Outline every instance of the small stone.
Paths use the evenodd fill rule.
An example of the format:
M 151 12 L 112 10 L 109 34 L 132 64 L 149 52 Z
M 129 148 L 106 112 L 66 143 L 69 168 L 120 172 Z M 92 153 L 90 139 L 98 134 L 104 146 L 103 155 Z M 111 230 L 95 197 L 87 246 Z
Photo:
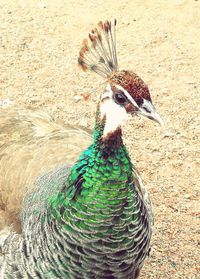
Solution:
M 174 133 L 170 131 L 165 131 L 164 135 L 163 136 L 164 138 L 168 137 L 172 137 L 175 136 L 175 133 Z
M 79 102 L 82 98 L 83 97 L 77 95 L 75 96 L 74 97 L 75 102 Z
M 84 101 L 88 101 L 88 100 L 90 96 L 90 94 L 86 93 L 85 93 L 81 96 L 83 96 Z
M 82 118 L 80 122 L 80 125 L 86 127 L 88 127 L 88 122 L 86 118 Z
M 191 195 L 189 194 L 187 194 L 183 196 L 187 199 L 191 199 Z
M 43 2 L 38 2 L 37 4 L 38 8 L 47 8 L 47 5 Z
M 5 108 L 11 106 L 12 106 L 16 103 L 8 98 L 7 99 L 1 100 L 0 101 L 0 107 Z

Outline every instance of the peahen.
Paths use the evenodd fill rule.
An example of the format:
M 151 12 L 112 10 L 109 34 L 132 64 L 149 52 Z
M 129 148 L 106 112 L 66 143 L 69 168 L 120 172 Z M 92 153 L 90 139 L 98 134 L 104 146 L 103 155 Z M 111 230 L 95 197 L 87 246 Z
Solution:
M 107 81 L 107 86 L 101 95 L 97 110 L 93 142 L 80 156 L 76 163 L 71 167 L 65 165 L 52 170 L 37 179 L 34 184 L 34 191 L 25 198 L 22 215 L 22 235 L 11 233 L 6 240 L 2 249 L 5 257 L 1 271 L 2 278 L 104 278 L 138 278 L 140 270 L 149 251 L 153 220 L 153 216 L 150 199 L 142 184 L 140 177 L 132 163 L 122 140 L 121 122 L 131 116 L 142 115 L 161 124 L 161 120 L 152 103 L 148 88 L 144 82 L 137 75 L 130 71 L 118 70 L 115 33 L 116 21 L 112 24 L 108 20 L 104 23 L 100 22 L 97 27 L 89 34 L 90 45 L 85 39 L 79 55 L 78 63 L 83 70 L 91 70 L 105 77 Z

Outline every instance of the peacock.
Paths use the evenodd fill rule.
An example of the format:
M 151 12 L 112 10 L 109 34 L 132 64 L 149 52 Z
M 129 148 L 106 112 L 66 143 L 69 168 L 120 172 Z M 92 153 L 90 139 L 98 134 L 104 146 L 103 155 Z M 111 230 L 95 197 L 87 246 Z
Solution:
M 97 109 L 92 143 L 82 153 L 73 166 L 65 164 L 49 171 L 36 179 L 30 191 L 25 198 L 21 215 L 22 229 L 21 235 L 11 232 L 4 242 L 2 249 L 4 256 L 3 264 L 1 270 L 1 278 L 71 278 L 75 279 L 88 278 L 121 278 L 138 278 L 140 270 L 146 257 L 149 253 L 153 222 L 153 212 L 149 196 L 142 183 L 141 179 L 130 158 L 122 139 L 122 130 L 121 125 L 123 121 L 138 115 L 144 116 L 161 124 L 162 120 L 153 105 L 148 88 L 141 78 L 131 71 L 118 69 L 118 65 L 116 49 L 116 20 L 113 22 L 107 21 L 99 23 L 89 34 L 89 40 L 84 40 L 79 55 L 78 64 L 85 71 L 90 70 L 98 74 L 106 79 L 106 86 L 100 97 Z

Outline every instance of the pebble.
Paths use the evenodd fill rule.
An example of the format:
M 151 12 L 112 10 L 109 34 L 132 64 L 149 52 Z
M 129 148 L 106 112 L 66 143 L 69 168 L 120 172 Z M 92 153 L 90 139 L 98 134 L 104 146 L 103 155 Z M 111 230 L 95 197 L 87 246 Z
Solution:
M 42 8 L 40 9 L 44 8 L 47 8 L 47 5 L 43 2 L 38 2 L 37 4 L 38 8 Z
M 88 122 L 86 118 L 82 118 L 80 121 L 80 125 L 84 127 L 88 127 Z
M 13 101 L 8 98 L 7 99 L 1 100 L 0 101 L 0 107 L 5 108 L 11 106 L 13 106 L 15 103 L 15 101 Z
M 175 136 L 175 133 L 170 131 L 165 131 L 163 137 L 164 138 L 168 137 L 172 137 Z
M 74 100 L 75 102 L 79 102 L 82 98 L 81 96 L 77 95 L 75 97 L 74 95 Z

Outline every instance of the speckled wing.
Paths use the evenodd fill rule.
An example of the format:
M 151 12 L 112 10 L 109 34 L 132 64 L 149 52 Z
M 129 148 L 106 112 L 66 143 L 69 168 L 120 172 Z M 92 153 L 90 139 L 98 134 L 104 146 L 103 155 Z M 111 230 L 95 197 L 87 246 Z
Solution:
M 139 173 L 136 168 L 133 168 L 133 175 L 135 179 L 134 181 L 136 189 L 141 198 L 144 202 L 145 205 L 147 209 L 147 212 L 148 214 L 151 227 L 154 225 L 154 215 L 152 203 L 150 197 L 150 196 L 147 190 L 144 186 L 142 179 Z

